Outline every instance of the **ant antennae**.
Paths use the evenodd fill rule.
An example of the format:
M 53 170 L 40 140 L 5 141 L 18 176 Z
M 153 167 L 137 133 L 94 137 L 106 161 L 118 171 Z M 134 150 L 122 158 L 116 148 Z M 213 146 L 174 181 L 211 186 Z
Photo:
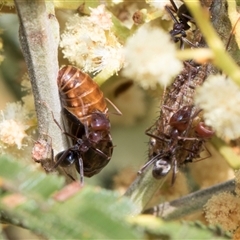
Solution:
M 105 99 L 116 111 L 116 112 L 112 114 L 120 115 L 121 117 L 122 113 L 119 109 L 118 109 L 116 105 L 114 104 L 113 103 L 110 99 L 106 98 Z

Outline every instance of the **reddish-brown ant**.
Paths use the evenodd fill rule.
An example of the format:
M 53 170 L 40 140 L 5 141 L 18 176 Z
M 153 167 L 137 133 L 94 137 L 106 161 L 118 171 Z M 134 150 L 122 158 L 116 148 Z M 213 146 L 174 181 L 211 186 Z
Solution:
M 62 106 L 62 113 L 65 127 L 65 131 L 62 130 L 59 124 L 55 121 L 63 133 L 67 135 L 72 143 L 72 146 L 56 155 L 56 162 L 53 168 L 55 168 L 59 165 L 63 167 L 66 167 L 75 163 L 76 169 L 80 175 L 80 180 L 83 185 L 83 176 L 90 177 L 98 173 L 107 165 L 111 158 L 113 149 L 112 139 L 110 133 L 110 122 L 108 116 L 108 110 L 104 96 L 98 85 L 86 74 L 75 67 L 71 66 L 66 66 L 59 70 L 58 81 L 59 93 Z
M 64 109 L 65 115 L 68 115 L 68 122 L 72 121 L 72 130 L 78 128 L 77 135 L 74 135 L 70 132 L 62 132 L 72 139 L 74 145 L 65 150 L 59 153 L 55 156 L 56 162 L 53 168 L 55 168 L 59 165 L 62 167 L 67 167 L 75 163 L 76 169 L 80 175 L 80 180 L 83 184 L 83 176 L 90 177 L 100 172 L 105 165 L 110 161 L 113 149 L 112 140 L 110 134 L 109 135 L 110 124 L 109 120 L 105 118 L 104 114 L 97 112 L 92 113 L 92 122 L 91 127 L 86 128 L 79 120 L 69 113 Z M 60 125 L 57 123 L 58 127 Z

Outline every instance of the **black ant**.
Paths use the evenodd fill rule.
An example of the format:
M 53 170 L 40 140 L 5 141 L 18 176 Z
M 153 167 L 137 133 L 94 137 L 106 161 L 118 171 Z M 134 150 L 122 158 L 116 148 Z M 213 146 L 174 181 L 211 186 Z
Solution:
M 191 116 L 193 105 L 190 106 L 185 106 L 181 108 L 175 113 L 174 113 L 170 119 L 169 124 L 172 128 L 169 136 L 170 138 L 170 145 L 169 149 L 165 152 L 157 155 L 153 157 L 151 163 L 153 163 L 153 168 L 152 172 L 153 176 L 157 179 L 164 177 L 171 169 L 173 166 L 172 185 L 174 182 L 176 177 L 177 167 L 178 163 L 183 163 L 192 162 L 196 158 L 200 157 L 199 153 L 202 148 L 202 146 L 206 139 L 210 138 L 214 135 L 214 131 L 207 127 L 203 122 L 199 122 L 193 129 L 195 133 L 196 137 L 185 137 L 188 132 L 193 120 L 202 110 L 196 110 L 194 114 Z M 178 155 L 179 150 L 182 152 L 188 153 L 182 162 L 181 161 Z M 189 140 L 193 141 L 190 148 L 185 147 L 184 141 Z M 157 136 L 150 134 L 153 137 L 157 139 L 162 139 Z M 200 159 L 202 160 L 209 157 L 209 156 Z M 208 152 L 211 155 L 207 148 L 205 147 Z
M 168 135 L 164 133 L 161 134 L 164 136 L 159 136 L 159 134 L 153 134 L 148 132 L 149 130 L 146 131 L 146 134 L 152 138 L 151 143 L 153 151 L 153 158 L 149 161 L 142 167 L 138 173 L 141 174 L 143 170 L 147 168 L 149 165 L 153 164 L 153 168 L 152 173 L 154 178 L 159 179 L 168 174 L 172 167 L 173 169 L 172 184 L 174 183 L 176 175 L 178 162 L 179 162 L 179 155 L 178 151 L 181 147 L 181 149 L 185 150 L 185 156 L 188 149 L 184 147 L 184 142 L 187 140 L 198 140 L 198 138 L 186 137 L 186 135 L 189 131 L 193 120 L 198 114 L 201 110 L 196 110 L 194 114 L 192 114 L 193 104 L 188 106 L 184 106 L 181 108 L 171 116 L 169 122 L 166 127 L 171 129 Z M 168 146 L 166 151 L 157 153 L 159 148 L 159 142 L 166 142 Z
M 166 6 L 165 7 L 166 10 L 169 14 L 174 22 L 173 27 L 173 29 L 169 32 L 174 42 L 176 42 L 180 41 L 180 47 L 182 50 L 183 46 L 183 42 L 185 42 L 191 46 L 196 47 L 195 45 L 186 38 L 187 36 L 186 31 L 190 29 L 188 22 L 193 22 L 191 15 L 185 4 L 183 4 L 178 8 L 174 2 L 173 0 L 170 0 L 172 7 Z M 178 18 L 178 20 L 175 16 L 174 13 L 176 13 Z
M 80 182 L 83 186 L 83 176 L 90 177 L 100 172 L 105 165 L 110 161 L 112 154 L 113 149 L 112 140 L 109 130 L 110 130 L 110 124 L 109 120 L 104 113 L 97 111 L 93 112 L 90 116 L 91 118 L 91 122 L 90 126 L 85 126 L 87 125 L 81 123 L 81 121 L 72 114 L 65 109 L 63 109 L 63 114 L 69 124 L 67 125 L 71 126 L 70 132 L 63 131 L 59 123 L 53 118 L 53 119 L 62 132 L 70 138 L 72 139 L 73 143 L 71 147 L 58 153 L 55 157 L 56 162 L 52 169 L 54 169 L 59 165 L 64 168 L 69 166 L 75 163 L 76 169 L 80 175 Z

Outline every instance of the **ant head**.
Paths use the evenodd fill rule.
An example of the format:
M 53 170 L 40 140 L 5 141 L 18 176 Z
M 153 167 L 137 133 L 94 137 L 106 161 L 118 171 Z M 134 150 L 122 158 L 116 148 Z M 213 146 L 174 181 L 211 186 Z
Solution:
M 171 164 L 168 159 L 160 159 L 155 162 L 153 167 L 152 174 L 154 178 L 159 179 L 167 175 L 171 169 Z
M 94 131 L 109 131 L 110 129 L 110 122 L 106 115 L 106 114 L 99 112 L 94 112 L 93 114 L 92 112 L 91 119 L 91 129 Z
M 78 155 L 76 151 L 68 150 L 60 152 L 55 156 L 56 162 L 59 162 L 60 166 L 63 167 L 67 167 L 71 165 L 78 159 Z

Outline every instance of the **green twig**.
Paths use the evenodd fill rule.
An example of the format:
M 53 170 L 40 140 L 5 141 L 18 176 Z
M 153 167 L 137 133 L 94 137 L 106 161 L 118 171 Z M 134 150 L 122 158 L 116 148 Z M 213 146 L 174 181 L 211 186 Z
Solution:
M 238 66 L 235 62 L 226 51 L 225 47 L 223 43 L 212 26 L 209 22 L 209 17 L 207 12 L 203 10 L 201 6 L 199 1 L 186 0 L 185 3 L 191 12 L 199 28 L 204 36 L 205 39 L 209 47 L 213 52 L 214 56 L 213 63 L 218 67 L 223 70 L 225 74 L 226 74 L 231 78 L 239 85 L 240 85 L 240 70 Z M 220 20 L 223 21 L 223 19 Z
M 165 219 L 166 220 L 174 220 L 179 219 L 185 216 L 195 212 L 203 209 L 203 207 L 212 196 L 220 193 L 226 191 L 230 192 L 234 192 L 235 186 L 235 179 L 228 181 L 208 188 L 201 190 L 195 192 L 183 197 L 176 200 L 170 202 L 166 202 L 147 210 L 146 209 L 146 213 L 151 213 L 157 216 L 159 216 Z

